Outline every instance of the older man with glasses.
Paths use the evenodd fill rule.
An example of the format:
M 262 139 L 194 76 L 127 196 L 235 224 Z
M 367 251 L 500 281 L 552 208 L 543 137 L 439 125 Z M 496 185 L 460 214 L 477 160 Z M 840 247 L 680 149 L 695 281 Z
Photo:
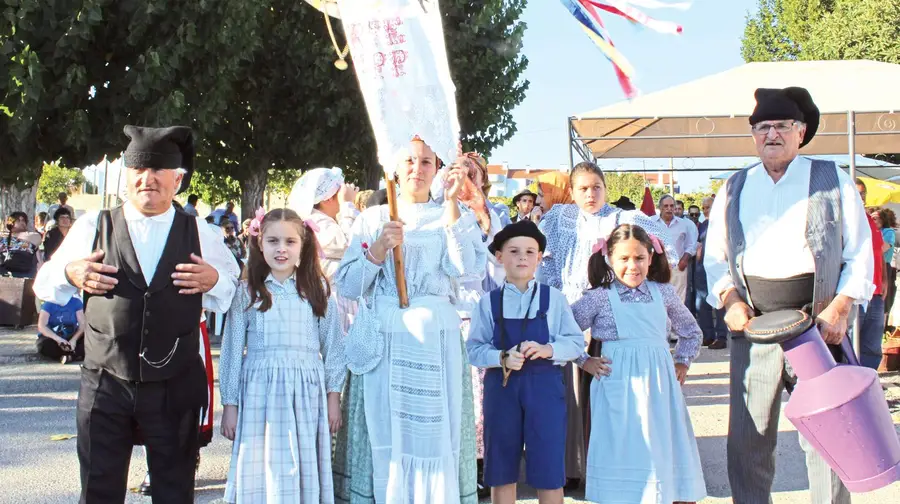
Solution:
M 833 162 L 800 157 L 799 150 L 813 139 L 819 123 L 819 112 L 807 89 L 793 87 L 782 89 L 758 89 L 755 94 L 757 105 L 750 119 L 752 136 L 761 162 L 734 174 L 720 191 L 711 211 L 704 255 L 710 304 L 726 310 L 725 321 L 733 334 L 730 352 L 730 410 L 727 452 L 729 478 L 734 504 L 755 504 L 772 502 L 771 489 L 775 473 L 775 458 L 782 391 L 792 392 L 796 379 L 779 345 L 750 344 L 742 335 L 750 319 L 761 314 L 788 309 L 807 309 L 816 320 L 823 338 L 839 360 L 843 355 L 839 346 L 845 336 L 851 311 L 873 295 L 873 255 L 871 234 L 865 212 L 852 180 Z M 849 504 L 851 494 L 810 444 L 801 436 L 800 441 L 805 453 L 811 499 L 814 504 Z

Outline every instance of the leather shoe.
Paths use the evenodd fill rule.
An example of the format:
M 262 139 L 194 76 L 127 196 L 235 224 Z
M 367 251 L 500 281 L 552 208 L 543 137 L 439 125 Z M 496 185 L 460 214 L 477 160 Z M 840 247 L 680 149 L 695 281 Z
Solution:
M 724 349 L 728 346 L 725 340 L 720 339 L 712 342 L 708 347 L 708 348 L 712 350 L 717 350 Z

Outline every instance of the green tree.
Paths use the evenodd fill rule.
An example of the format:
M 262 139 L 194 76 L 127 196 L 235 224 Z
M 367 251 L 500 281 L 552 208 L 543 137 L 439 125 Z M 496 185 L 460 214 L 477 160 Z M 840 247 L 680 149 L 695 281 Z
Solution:
M 639 173 L 621 173 L 607 172 L 605 175 L 607 190 L 606 197 L 608 202 L 612 202 L 618 200 L 622 195 L 628 198 L 639 208 L 643 199 L 645 180 Z
M 121 130 L 126 123 L 154 126 L 178 123 L 194 126 L 202 137 L 203 129 L 218 122 L 222 110 L 229 106 L 226 82 L 232 78 L 239 63 L 250 55 L 260 37 L 257 28 L 261 4 L 246 0 L 219 0 L 215 2 L 188 0 L 158 0 L 130 1 L 102 0 L 19 0 L 0 3 L 0 117 L 0 205 L 6 210 L 14 205 L 33 214 L 34 198 L 44 159 L 60 159 L 65 166 L 83 166 L 102 158 L 104 154 L 117 155 L 127 141 Z
M 348 179 L 368 188 L 376 187 L 383 171 L 377 161 L 374 139 L 356 77 L 352 70 L 342 72 L 333 67 L 335 56 L 323 15 L 305 3 L 292 0 L 268 0 L 259 31 L 265 34 L 250 60 L 242 64 L 239 76 L 230 88 L 231 103 L 222 120 L 204 140 L 202 163 L 239 181 L 241 188 L 241 210 L 245 218 L 261 204 L 272 170 L 313 168 L 319 166 L 340 166 Z M 453 0 L 441 4 L 449 61 L 456 86 L 463 145 L 468 150 L 477 150 L 486 156 L 516 132 L 510 110 L 523 100 L 527 84 L 520 79 L 528 61 L 520 53 L 525 26 L 519 20 L 525 1 L 483 1 Z M 340 22 L 332 20 L 339 39 L 346 39 Z
M 37 201 L 48 204 L 56 202 L 60 193 L 65 193 L 69 195 L 84 183 L 85 179 L 80 169 L 68 168 L 60 165 L 58 161 L 49 163 L 45 163 L 37 186 Z
M 241 195 L 239 182 L 228 176 L 220 173 L 212 172 L 201 169 L 193 174 L 189 188 L 184 194 L 196 194 L 200 200 L 209 205 L 211 209 L 215 209 L 221 204 L 230 201 L 239 201 Z

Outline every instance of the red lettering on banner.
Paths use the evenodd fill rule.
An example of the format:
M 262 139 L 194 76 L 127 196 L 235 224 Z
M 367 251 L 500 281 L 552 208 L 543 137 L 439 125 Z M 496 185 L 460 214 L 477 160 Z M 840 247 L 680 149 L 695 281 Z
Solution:
M 403 66 L 407 59 L 408 53 L 404 50 L 394 50 L 392 53 L 392 57 L 393 73 L 395 77 L 406 75 Z
M 362 28 L 361 23 L 354 23 L 350 25 L 350 42 L 353 47 L 356 48 L 362 49 L 362 43 L 361 34 Z
M 398 31 L 398 27 L 403 23 L 401 17 L 397 17 L 385 21 L 384 25 L 384 29 L 388 39 L 388 43 L 391 45 L 396 45 L 405 43 L 405 36 Z
M 374 66 L 377 73 L 379 77 L 384 78 L 383 70 L 386 60 L 385 54 L 381 52 L 377 52 L 373 55 L 374 57 Z

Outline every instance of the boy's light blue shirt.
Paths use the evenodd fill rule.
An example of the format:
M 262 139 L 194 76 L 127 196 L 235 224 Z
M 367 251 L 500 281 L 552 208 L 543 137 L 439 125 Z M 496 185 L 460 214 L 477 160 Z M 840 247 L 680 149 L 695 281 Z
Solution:
M 572 310 L 563 294 L 556 288 L 550 287 L 550 299 L 547 317 L 550 344 L 553 349 L 552 361 L 557 365 L 564 365 L 571 361 L 581 360 L 585 352 L 585 341 L 584 336 L 574 317 Z M 501 367 L 500 358 L 500 350 L 493 345 L 494 324 L 490 293 L 485 293 L 479 302 L 477 308 L 472 315 L 469 333 L 466 343 L 467 354 L 472 365 L 481 368 Z M 513 283 L 504 283 L 503 308 L 504 317 L 514 319 L 524 319 L 528 309 L 527 318 L 535 318 L 540 306 L 540 290 L 536 294 L 529 310 L 528 306 L 534 289 L 541 285 L 531 279 L 525 292 L 521 292 Z

